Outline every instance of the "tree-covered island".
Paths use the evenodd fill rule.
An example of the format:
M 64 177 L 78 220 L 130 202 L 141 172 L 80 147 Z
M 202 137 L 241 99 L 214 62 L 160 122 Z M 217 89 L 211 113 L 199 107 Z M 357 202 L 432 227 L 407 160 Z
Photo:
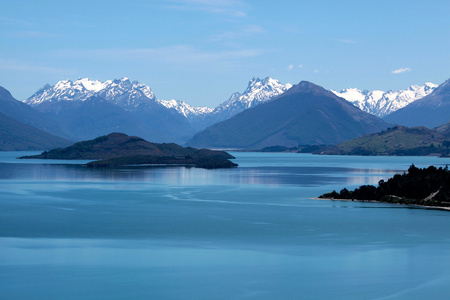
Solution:
M 121 133 L 111 133 L 111 134 L 86 141 L 76 143 L 66 148 L 59 148 L 44 152 L 38 155 L 19 157 L 22 159 L 51 159 L 74 160 L 96 160 L 86 164 L 87 167 L 99 167 L 103 168 L 108 167 L 131 166 L 160 166 L 172 165 L 193 167 L 209 169 L 222 168 L 230 168 L 238 166 L 233 162 L 229 160 L 235 158 L 226 152 L 206 149 L 198 149 L 190 147 L 183 147 L 173 143 L 151 143 L 139 137 L 131 136 Z
M 353 191 L 343 188 L 339 193 L 335 191 L 321 195 L 319 198 L 328 199 L 336 199 L 363 201 L 376 201 L 390 203 L 416 205 L 446 208 L 450 208 L 450 172 L 447 165 L 445 168 L 441 167 L 437 168 L 433 166 L 421 169 L 411 165 L 407 171 L 401 175 L 397 174 L 386 181 L 380 180 L 377 187 L 370 185 L 363 185 Z

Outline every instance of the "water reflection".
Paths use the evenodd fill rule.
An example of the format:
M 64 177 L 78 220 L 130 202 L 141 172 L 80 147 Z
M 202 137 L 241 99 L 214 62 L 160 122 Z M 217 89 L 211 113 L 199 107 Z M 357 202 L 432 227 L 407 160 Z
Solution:
M 445 299 L 450 281 L 450 242 L 447 231 L 449 224 L 448 212 L 438 211 L 412 210 L 389 204 L 315 200 L 309 198 L 353 184 L 376 183 L 379 179 L 407 169 L 412 159 L 415 164 L 438 164 L 446 161 L 435 158 L 367 158 L 247 153 L 235 155 L 240 167 L 235 169 L 209 170 L 182 167 L 146 168 L 88 169 L 79 165 L 41 161 L 13 163 L 12 157 L 3 159 L 0 155 L 0 299 L 239 299 L 244 298 L 267 299 L 381 299 L 391 296 L 403 299 Z
M 207 170 L 203 169 L 179 167 L 127 167 L 107 169 L 92 169 L 81 166 L 84 161 L 18 160 L 14 157 L 32 154 L 28 152 L 5 152 L 0 154 L 0 180 L 64 181 L 109 182 L 135 182 L 165 184 L 182 186 L 195 185 L 260 185 L 275 186 L 286 185 L 317 186 L 330 184 L 345 185 L 377 184 L 379 180 L 388 178 L 397 173 L 404 172 L 412 162 L 417 166 L 440 165 L 450 163 L 450 158 L 442 159 L 434 157 L 367 157 L 317 156 L 307 154 L 285 153 L 281 154 L 265 153 L 233 153 L 240 167 L 232 169 Z

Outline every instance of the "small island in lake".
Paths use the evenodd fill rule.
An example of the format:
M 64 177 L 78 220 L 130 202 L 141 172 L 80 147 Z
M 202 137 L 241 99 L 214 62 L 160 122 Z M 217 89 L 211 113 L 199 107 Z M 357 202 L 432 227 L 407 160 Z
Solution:
M 59 148 L 44 152 L 38 155 L 20 157 L 20 159 L 52 159 L 75 160 L 96 160 L 86 164 L 87 167 L 109 167 L 139 165 L 178 165 L 209 169 L 220 168 L 230 168 L 238 166 L 231 161 L 234 157 L 226 152 L 206 149 L 199 149 L 188 147 L 183 147 L 173 143 L 151 143 L 139 137 L 131 136 L 121 133 L 111 133 L 111 134 L 86 141 L 76 143 L 66 148 Z
M 386 181 L 380 180 L 377 187 L 370 185 L 363 185 L 351 192 L 344 187 L 339 193 L 335 191 L 321 195 L 319 198 L 341 200 L 376 201 L 390 203 L 404 204 L 445 208 L 450 208 L 450 173 L 448 166 L 437 168 L 433 166 L 421 169 L 411 165 L 407 172 L 401 175 L 397 174 Z

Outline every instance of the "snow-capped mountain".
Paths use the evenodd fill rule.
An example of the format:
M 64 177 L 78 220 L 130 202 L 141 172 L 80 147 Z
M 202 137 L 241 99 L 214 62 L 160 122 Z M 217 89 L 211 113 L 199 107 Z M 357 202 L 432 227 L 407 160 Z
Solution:
M 188 120 L 194 117 L 203 115 L 211 113 L 214 109 L 213 108 L 205 107 L 194 107 L 183 101 L 179 100 L 171 99 L 173 100 L 156 100 L 160 103 L 166 107 L 170 109 L 174 109 L 175 110 L 180 114 L 186 117 Z
M 218 122 L 226 120 L 247 109 L 267 101 L 283 93 L 293 86 L 290 84 L 281 84 L 278 80 L 268 77 L 261 79 L 255 76 L 248 84 L 247 88 L 242 94 L 238 92 L 232 94 L 229 99 L 216 107 L 214 109 L 205 107 L 193 107 L 181 101 L 169 101 L 163 102 L 163 104 L 176 110 L 186 116 L 193 127 L 195 129 L 199 131 Z
M 47 84 L 24 102 L 32 106 L 36 106 L 45 102 L 72 101 L 85 101 L 92 97 L 99 97 L 111 102 L 111 103 L 119 106 L 128 111 L 133 111 L 144 105 L 146 105 L 150 102 L 155 103 L 156 99 L 151 89 L 146 85 L 136 81 L 130 82 L 129 78 L 124 78 L 102 82 L 97 80 L 90 80 L 87 78 L 79 79 L 75 81 L 67 80 L 62 80 L 52 86 Z
M 397 110 L 406 106 L 411 103 L 428 95 L 434 91 L 438 85 L 431 83 L 426 83 L 422 86 L 414 85 L 405 90 L 384 92 L 379 90 L 371 91 L 362 91 L 355 88 L 351 88 L 345 89 L 339 92 L 332 90 L 331 91 L 338 96 L 343 98 L 362 110 L 371 114 L 381 117 L 385 116 Z
M 430 128 L 440 126 L 450 121 L 450 78 L 436 88 L 432 93 L 389 115 L 384 118 L 386 121 L 410 127 L 415 126 L 424 126 Z
M 213 114 L 222 116 L 222 120 L 228 118 L 249 108 L 253 107 L 269 100 L 283 93 L 292 87 L 291 83 L 283 84 L 278 81 L 278 80 L 268 77 L 261 79 L 257 77 L 253 77 L 246 89 L 242 94 L 237 92 L 231 95 L 230 99 L 215 108 L 212 113 Z
M 86 78 L 74 81 L 68 80 L 60 81 L 52 86 L 46 85 L 29 98 L 25 102 L 59 123 L 66 132 L 70 132 L 72 140 L 81 140 L 88 139 L 114 132 L 121 132 L 131 135 L 137 135 L 153 142 L 175 142 L 182 143 L 188 139 L 194 132 L 186 117 L 180 114 L 175 110 L 168 108 L 158 101 L 150 88 L 146 85 L 135 81 L 131 82 L 128 78 L 124 78 L 102 82 L 97 80 L 90 80 Z
M 283 93 L 291 87 L 291 84 L 281 84 L 278 80 L 268 77 L 262 80 L 255 76 L 249 83 L 246 89 L 242 94 L 238 92 L 232 94 L 230 98 L 226 101 L 214 108 L 204 107 L 194 107 L 180 100 L 156 100 L 168 108 L 174 109 L 179 113 L 183 115 L 191 121 L 195 122 L 199 120 L 205 121 L 205 119 L 209 119 L 211 124 L 220 121 L 227 119 L 244 110 L 255 106 Z

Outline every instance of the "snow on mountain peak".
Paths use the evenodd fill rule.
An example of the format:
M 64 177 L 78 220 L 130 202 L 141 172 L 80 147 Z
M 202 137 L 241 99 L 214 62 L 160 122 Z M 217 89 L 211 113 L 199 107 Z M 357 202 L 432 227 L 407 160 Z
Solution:
M 87 90 L 97 92 L 104 88 L 104 83 L 101 82 L 97 80 L 90 80 L 87 78 L 80 78 L 82 79 L 78 79 L 75 83 L 80 82 Z
M 198 116 L 210 113 L 213 111 L 213 108 L 203 107 L 194 107 L 181 100 L 171 99 L 173 100 L 157 100 L 158 102 L 168 108 L 176 110 L 179 113 L 183 115 L 188 119 L 192 117 Z
M 102 82 L 98 80 L 91 80 L 87 78 L 83 78 L 73 81 L 67 79 L 58 82 L 52 86 L 46 85 L 24 102 L 33 106 L 44 102 L 71 101 L 84 101 L 92 97 L 100 97 L 112 102 L 120 106 L 126 110 L 133 110 L 142 105 L 146 105 L 151 102 L 155 103 L 156 99 L 151 89 L 146 85 L 136 81 L 132 82 L 124 76 L 123 78 Z
M 395 91 L 388 91 L 386 92 L 378 90 L 372 91 L 361 91 L 355 88 L 351 88 L 345 89 L 339 92 L 332 90 L 331 91 L 338 96 L 343 98 L 362 110 L 379 117 L 385 116 L 413 102 L 426 96 L 435 90 L 438 85 L 429 82 L 422 85 L 424 86 L 414 85 L 405 90 Z
M 262 80 L 258 77 L 254 76 L 250 81 L 246 89 L 242 94 L 237 92 L 232 94 L 228 100 L 215 108 L 212 114 L 224 114 L 223 120 L 244 110 L 255 106 L 271 99 L 283 93 L 292 87 L 292 84 L 281 84 L 278 80 L 268 77 L 267 77 Z
M 248 108 L 270 99 L 283 93 L 287 90 L 293 86 L 289 83 L 285 85 L 281 84 L 278 80 L 268 77 L 262 80 L 258 77 L 254 77 L 249 83 L 247 88 L 244 93 L 239 95 L 236 100 L 237 93 L 233 94 L 230 100 L 246 103 L 246 108 Z

